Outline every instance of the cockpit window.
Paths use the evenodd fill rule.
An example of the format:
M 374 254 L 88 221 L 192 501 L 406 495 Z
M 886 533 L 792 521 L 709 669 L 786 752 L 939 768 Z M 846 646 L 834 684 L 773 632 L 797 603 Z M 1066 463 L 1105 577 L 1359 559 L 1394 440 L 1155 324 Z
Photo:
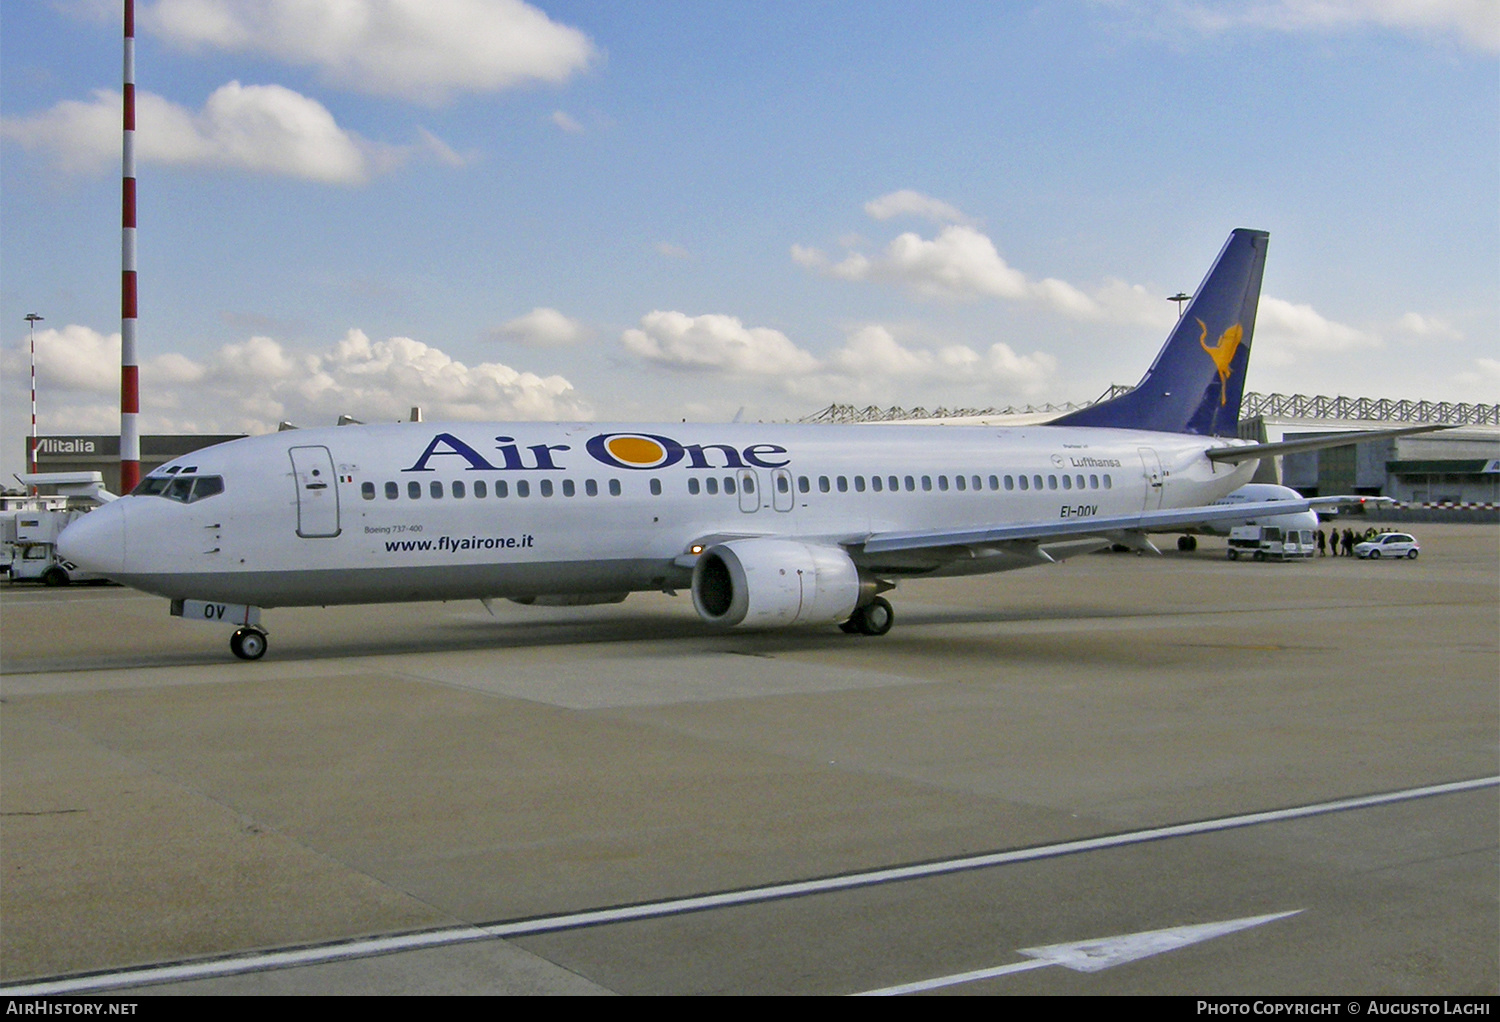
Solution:
M 225 491 L 222 476 L 212 475 L 197 476 L 188 474 L 189 469 L 174 475 L 168 474 L 148 476 L 132 491 L 132 496 L 161 496 L 184 504 L 191 503 L 211 497 Z

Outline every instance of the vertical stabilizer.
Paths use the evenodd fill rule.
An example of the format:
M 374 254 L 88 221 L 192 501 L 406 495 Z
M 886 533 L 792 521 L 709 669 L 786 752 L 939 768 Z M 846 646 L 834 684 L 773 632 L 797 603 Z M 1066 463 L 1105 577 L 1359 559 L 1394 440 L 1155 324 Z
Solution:
M 1066 414 L 1052 422 L 1057 425 L 1114 427 L 1205 435 L 1232 436 L 1236 434 L 1268 242 L 1268 232 L 1236 228 L 1146 374 L 1134 390 L 1119 397 Z

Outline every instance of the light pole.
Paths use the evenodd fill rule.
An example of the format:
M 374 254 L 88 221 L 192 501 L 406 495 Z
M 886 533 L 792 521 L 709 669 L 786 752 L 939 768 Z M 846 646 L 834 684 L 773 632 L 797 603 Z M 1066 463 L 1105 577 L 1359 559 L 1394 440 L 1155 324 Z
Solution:
M 1177 303 L 1179 320 L 1182 317 L 1186 303 L 1191 301 L 1192 296 L 1180 291 L 1176 294 L 1168 297 L 1168 300 Z
M 30 339 L 31 409 L 31 432 L 28 456 L 29 472 L 33 474 L 37 471 L 36 455 L 37 447 L 36 367 L 34 330 L 36 321 L 44 321 L 44 317 L 30 312 L 25 318 L 29 325 Z

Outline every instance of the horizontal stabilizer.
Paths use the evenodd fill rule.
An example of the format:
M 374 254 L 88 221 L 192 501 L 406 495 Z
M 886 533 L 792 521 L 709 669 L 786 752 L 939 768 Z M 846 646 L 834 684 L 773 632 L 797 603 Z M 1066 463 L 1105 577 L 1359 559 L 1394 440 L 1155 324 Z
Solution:
M 1274 456 L 1305 452 L 1362 443 L 1375 440 L 1453 428 L 1447 425 L 1424 425 L 1383 430 L 1337 433 L 1280 442 L 1210 449 L 1206 453 L 1208 458 L 1217 462 L 1237 463 Z

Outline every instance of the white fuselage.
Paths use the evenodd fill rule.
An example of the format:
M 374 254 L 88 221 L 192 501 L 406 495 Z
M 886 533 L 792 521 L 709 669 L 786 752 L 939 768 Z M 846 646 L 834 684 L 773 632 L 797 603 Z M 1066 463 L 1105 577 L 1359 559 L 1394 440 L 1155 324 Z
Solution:
M 69 541 L 95 568 L 128 585 L 174 598 L 227 601 L 264 607 L 482 597 L 587 596 L 687 587 L 696 545 L 737 537 L 785 537 L 846 548 L 862 575 L 948 575 L 996 571 L 1039 563 L 1008 549 L 954 559 L 919 550 L 881 556 L 861 554 L 859 542 L 872 534 L 1025 522 L 1057 521 L 1208 504 L 1246 483 L 1255 464 L 1215 464 L 1203 452 L 1237 441 L 1135 430 L 1038 426 L 1020 427 L 532 424 L 416 423 L 301 430 L 238 440 L 185 456 L 151 474 L 220 478 L 223 490 L 190 500 L 163 495 L 125 497 L 90 514 L 70 531 Z

